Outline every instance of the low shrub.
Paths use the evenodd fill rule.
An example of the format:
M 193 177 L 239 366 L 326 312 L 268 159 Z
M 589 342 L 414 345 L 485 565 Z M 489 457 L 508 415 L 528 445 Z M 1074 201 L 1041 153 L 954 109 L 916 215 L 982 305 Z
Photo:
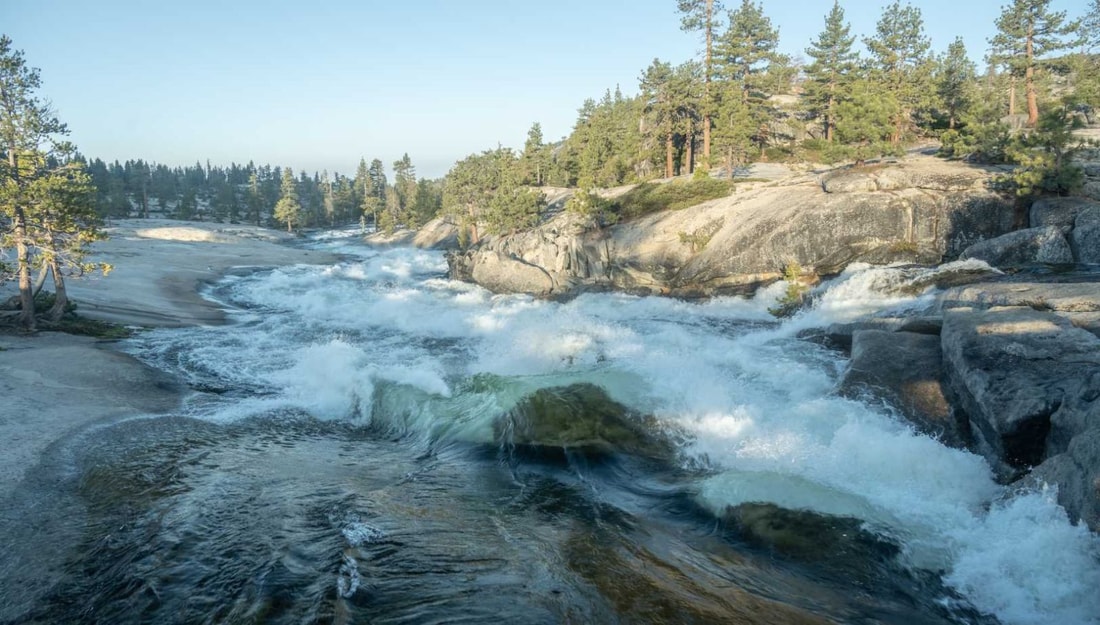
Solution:
M 706 177 L 687 180 L 677 180 L 663 184 L 651 183 L 643 183 L 619 197 L 610 201 L 610 210 L 617 215 L 619 219 L 625 221 L 634 219 L 663 210 L 681 210 L 711 200 L 728 196 L 734 190 L 732 181 Z

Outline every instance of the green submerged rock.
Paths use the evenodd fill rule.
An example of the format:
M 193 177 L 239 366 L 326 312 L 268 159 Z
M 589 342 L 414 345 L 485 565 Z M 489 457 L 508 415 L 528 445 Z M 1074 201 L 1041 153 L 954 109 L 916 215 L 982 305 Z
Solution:
M 670 461 L 675 453 L 675 446 L 661 430 L 658 422 L 655 418 L 638 414 L 612 399 L 601 387 L 587 383 L 578 383 L 567 386 L 539 389 L 518 402 L 513 408 L 499 417 L 494 425 L 495 440 L 499 443 L 541 451 L 560 450 L 594 454 L 610 454 L 621 453 Z

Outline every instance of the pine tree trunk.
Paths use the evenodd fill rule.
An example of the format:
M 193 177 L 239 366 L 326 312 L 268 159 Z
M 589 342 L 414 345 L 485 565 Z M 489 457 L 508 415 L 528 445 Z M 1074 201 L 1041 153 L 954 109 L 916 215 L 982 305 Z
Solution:
M 694 133 L 693 131 L 688 134 L 687 141 L 687 173 L 691 175 L 694 171 Z
M 16 146 L 10 144 L 7 148 L 8 154 L 8 163 L 15 181 L 15 191 L 17 195 L 13 204 L 12 229 L 16 244 L 19 297 L 21 309 L 19 320 L 20 324 L 29 332 L 33 332 L 35 328 L 34 294 L 30 277 L 30 249 L 28 245 L 28 238 L 26 218 L 19 195 L 19 179 Z
M 673 134 L 670 130 L 666 136 L 666 140 L 665 144 L 666 150 L 665 177 L 670 178 L 674 176 L 673 165 Z
M 1033 38 L 1033 31 L 1029 30 L 1028 36 L 1026 42 L 1026 52 L 1027 64 L 1025 74 L 1025 82 L 1028 112 L 1028 126 L 1034 127 L 1037 124 L 1039 115 L 1038 113 L 1036 89 L 1034 83 Z
M 13 230 L 15 235 L 18 270 L 18 285 L 20 296 L 21 311 L 19 319 L 20 324 L 29 332 L 35 330 L 35 311 L 33 287 L 30 275 L 30 250 L 27 244 L 27 231 L 25 215 L 22 207 L 17 204 L 15 208 L 13 221 L 14 225 Z
M 55 301 L 48 314 L 50 320 L 56 323 L 61 320 L 66 311 L 69 302 L 63 276 L 56 259 L 50 261 L 49 265 L 55 288 Z
M 1016 113 L 1016 75 L 1010 75 L 1009 92 L 1009 116 L 1014 116 Z
M 835 97 L 831 92 L 830 95 L 824 122 L 825 130 L 825 141 L 831 143 L 833 140 L 833 130 L 832 115 L 835 108 Z
M 706 0 L 705 39 L 706 37 L 704 72 L 704 97 L 703 130 L 703 153 L 704 167 L 710 168 L 711 145 L 710 88 L 712 69 L 712 26 L 713 0 Z

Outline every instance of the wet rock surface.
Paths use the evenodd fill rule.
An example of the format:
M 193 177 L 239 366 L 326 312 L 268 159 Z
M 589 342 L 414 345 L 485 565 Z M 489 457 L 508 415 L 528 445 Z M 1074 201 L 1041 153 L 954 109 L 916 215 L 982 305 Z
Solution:
M 853 335 L 851 363 L 840 385 L 841 394 L 850 397 L 861 397 L 871 394 L 885 399 L 898 409 L 904 417 L 920 431 L 936 438 L 951 447 L 966 448 L 970 438 L 968 425 L 961 422 L 946 398 L 943 385 L 944 376 L 939 336 L 935 334 L 920 334 L 902 331 L 860 330 Z
M 658 459 L 671 459 L 675 449 L 669 441 L 654 435 L 654 420 L 634 413 L 609 397 L 603 389 L 593 384 L 580 383 L 567 386 L 536 390 L 498 419 L 494 425 L 495 438 L 501 443 L 543 452 L 560 450 L 601 455 L 623 453 Z
M 1100 426 L 1097 416 L 1100 394 L 1100 338 L 1074 326 L 1061 317 L 1021 307 L 1008 307 L 985 310 L 952 309 L 945 312 L 942 340 L 945 364 L 952 392 L 969 417 L 979 450 L 997 467 L 1009 476 L 1015 476 L 1066 450 L 1073 437 Z

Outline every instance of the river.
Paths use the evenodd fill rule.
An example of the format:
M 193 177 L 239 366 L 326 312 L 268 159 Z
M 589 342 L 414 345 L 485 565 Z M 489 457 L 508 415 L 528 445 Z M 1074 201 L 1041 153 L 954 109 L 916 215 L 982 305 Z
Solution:
M 872 314 L 927 308 L 934 296 L 889 296 L 882 287 L 902 279 L 900 270 L 856 268 L 818 290 L 814 309 L 782 323 L 768 315 L 779 286 L 750 299 L 720 298 L 697 302 L 591 293 L 563 303 L 499 294 L 447 279 L 443 254 L 406 248 L 372 249 L 332 234 L 310 244 L 347 255 L 334 267 L 296 266 L 227 277 L 206 294 L 232 311 L 228 326 L 149 331 L 125 342 L 124 349 L 157 368 L 182 376 L 195 391 L 176 415 L 128 420 L 91 435 L 78 451 L 73 523 L 78 546 L 28 620 L 32 623 L 1059 623 L 1100 623 L 1100 542 L 1070 522 L 1050 493 L 1015 493 L 995 483 L 985 460 L 912 432 L 883 404 L 841 398 L 834 393 L 846 363 L 844 355 L 798 336 L 807 329 Z M 650 454 L 631 447 L 570 448 L 516 443 L 500 420 L 542 389 L 565 406 L 588 399 L 626 407 L 629 420 L 669 453 Z

